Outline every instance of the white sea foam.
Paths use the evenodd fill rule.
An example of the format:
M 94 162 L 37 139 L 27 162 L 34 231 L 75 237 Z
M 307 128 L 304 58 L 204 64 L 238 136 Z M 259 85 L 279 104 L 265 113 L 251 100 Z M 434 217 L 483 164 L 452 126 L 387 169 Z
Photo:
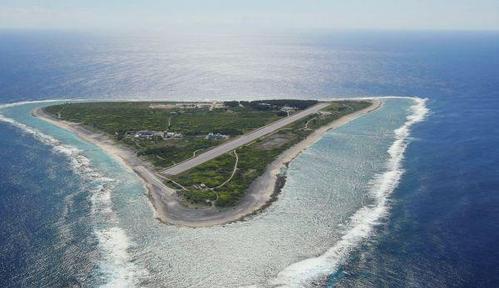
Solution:
M 91 161 L 83 155 L 81 150 L 75 147 L 65 144 L 53 137 L 43 133 L 36 129 L 0 114 L 0 121 L 7 123 L 19 128 L 25 133 L 32 135 L 34 138 L 45 144 L 52 146 L 52 150 L 57 153 L 67 156 L 72 169 L 86 181 L 91 194 L 91 212 L 95 223 L 94 232 L 99 242 L 99 246 L 102 256 L 99 265 L 105 283 L 103 287 L 135 287 L 139 282 L 140 278 L 147 275 L 147 271 L 131 261 L 128 251 L 132 243 L 131 243 L 124 230 L 118 227 L 118 220 L 112 206 L 111 194 L 117 183 L 114 179 L 104 176 L 91 165 Z M 26 104 L 31 102 L 20 102 L 18 103 L 1 105 L 0 109 Z
M 106 283 L 101 287 L 133 287 L 138 286 L 140 279 L 147 276 L 147 271 L 139 267 L 134 263 L 130 261 L 128 250 L 132 243 L 129 242 L 129 239 L 123 229 L 122 229 L 115 226 L 108 229 L 98 230 L 96 232 L 103 254 L 103 260 L 100 266 L 102 272 L 105 276 Z
M 357 247 L 363 241 L 372 235 L 376 226 L 386 217 L 389 209 L 389 196 L 397 186 L 404 172 L 402 166 L 402 162 L 407 145 L 411 126 L 418 122 L 424 120 L 429 111 L 425 106 L 426 99 L 416 98 L 412 98 L 414 102 L 410 109 L 410 115 L 406 118 L 406 122 L 399 128 L 394 131 L 395 136 L 395 140 L 389 148 L 388 151 L 389 156 L 386 165 L 385 172 L 378 175 L 371 181 L 370 193 L 374 200 L 374 205 L 365 206 L 358 210 L 351 218 L 345 230 L 344 234 L 338 242 L 325 253 L 318 257 L 311 258 L 292 264 L 279 273 L 276 278 L 271 281 L 271 285 L 279 287 L 308 287 L 314 280 L 323 279 L 328 275 L 335 272 L 339 267 L 347 258 L 351 251 Z

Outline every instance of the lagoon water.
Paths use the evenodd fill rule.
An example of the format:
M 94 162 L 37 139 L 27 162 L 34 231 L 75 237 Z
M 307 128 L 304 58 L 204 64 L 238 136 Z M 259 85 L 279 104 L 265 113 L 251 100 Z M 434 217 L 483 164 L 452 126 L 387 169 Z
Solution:
M 212 99 L 321 98 L 400 95 L 420 98 L 384 98 L 383 108 L 329 133 L 292 162 L 287 172 L 288 180 L 278 200 L 270 208 L 246 221 L 202 229 L 181 228 L 160 224 L 155 219 L 141 183 L 134 174 L 94 146 L 31 116 L 31 109 L 51 103 L 41 102 L 2 106 L 0 122 L 0 226 L 0 287 L 100 287 L 215 287 L 268 286 L 297 287 L 320 285 L 335 287 L 412 286 L 495 287 L 499 280 L 494 272 L 499 262 L 499 256 L 494 246 L 499 238 L 498 152 L 499 134 L 496 126 L 499 94 L 499 35 L 495 33 L 361 32 L 299 35 L 117 36 L 78 33 L 1 31 L 0 37 L 0 98 L 2 103 L 66 98 L 198 100 Z

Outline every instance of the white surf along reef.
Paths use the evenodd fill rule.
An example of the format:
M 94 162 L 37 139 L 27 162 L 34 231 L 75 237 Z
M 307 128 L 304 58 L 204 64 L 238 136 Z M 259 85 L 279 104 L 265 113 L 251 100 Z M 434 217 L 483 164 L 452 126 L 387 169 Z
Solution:
M 288 266 L 274 277 L 270 275 L 265 281 L 273 287 L 306 287 L 315 280 L 322 279 L 333 273 L 347 260 L 349 253 L 361 243 L 372 235 L 377 225 L 388 215 L 389 207 L 389 196 L 396 188 L 404 172 L 402 165 L 404 153 L 409 143 L 410 129 L 414 124 L 423 120 L 429 112 L 425 105 L 426 100 L 419 98 L 410 98 L 415 103 L 410 103 L 410 111 L 403 125 L 393 131 L 394 142 L 388 142 L 387 159 L 383 171 L 375 176 L 370 183 L 369 190 L 373 203 L 357 210 L 349 220 L 347 225 L 339 240 L 321 256 L 307 259 Z M 119 227 L 119 221 L 111 200 L 111 193 L 118 184 L 116 179 L 107 178 L 93 167 L 89 158 L 82 156 L 84 152 L 24 124 L 0 114 L 0 121 L 9 123 L 32 135 L 43 143 L 53 146 L 54 151 L 67 156 L 75 172 L 92 182 L 91 189 L 92 212 L 95 224 L 94 232 L 99 242 L 99 248 L 101 252 L 100 266 L 106 287 L 127 287 L 140 286 L 141 279 L 148 278 L 148 271 L 137 264 L 129 254 L 131 244 L 125 230 Z M 8 104 L 0 107 L 0 113 L 2 109 L 14 105 Z M 401 98 L 405 99 L 409 97 L 384 97 L 388 98 Z M 174 230 L 181 233 L 186 231 Z M 243 225 L 252 225 L 247 222 Z M 28 104 L 24 102 L 17 105 Z M 401 124 L 405 118 L 401 118 Z
M 65 144 L 53 137 L 45 134 L 38 130 L 1 114 L 2 109 L 25 104 L 49 102 L 50 101 L 35 101 L 31 102 L 21 102 L 10 104 L 0 105 L 0 121 L 15 126 L 25 133 L 30 135 L 42 143 L 51 146 L 54 152 L 66 156 L 73 171 L 78 174 L 81 178 L 87 182 L 91 196 L 91 212 L 94 223 L 94 232 L 97 238 L 101 256 L 99 264 L 101 278 L 104 283 L 103 287 L 133 287 L 139 285 L 141 278 L 147 275 L 147 271 L 141 267 L 130 261 L 130 256 L 128 250 L 131 244 L 124 230 L 118 226 L 118 218 L 112 207 L 111 194 L 116 185 L 116 180 L 106 177 L 92 166 L 90 160 L 78 148 Z
M 278 274 L 276 278 L 271 281 L 271 285 L 279 287 L 306 287 L 316 280 L 324 279 L 329 275 L 335 272 L 346 261 L 349 254 L 354 249 L 364 240 L 371 236 L 376 226 L 380 224 L 384 217 L 388 216 L 389 208 L 389 197 L 398 185 L 404 172 L 402 165 L 404 157 L 404 153 L 409 143 L 410 129 L 413 125 L 424 120 L 429 111 L 426 105 L 426 99 L 416 98 L 412 98 L 414 103 L 410 108 L 410 114 L 407 116 L 406 121 L 402 126 L 394 131 L 394 136 L 395 140 L 388 150 L 388 158 L 384 172 L 375 176 L 370 185 L 370 196 L 374 199 L 374 204 L 365 206 L 358 210 L 351 218 L 343 236 L 337 243 L 321 256 L 307 259 L 293 264 L 289 266 Z M 385 97 L 388 98 L 408 98 L 406 97 Z

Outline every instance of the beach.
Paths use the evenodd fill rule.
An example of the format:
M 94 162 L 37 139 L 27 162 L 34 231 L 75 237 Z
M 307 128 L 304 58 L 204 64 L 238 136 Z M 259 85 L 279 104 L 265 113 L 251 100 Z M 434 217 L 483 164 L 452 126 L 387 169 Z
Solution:
M 192 33 L 180 38 L 170 33 L 138 33 L 134 35 L 45 30 L 13 31 L 0 34 L 2 54 L 0 120 L 0 176 L 1 228 L 0 255 L 3 271 L 0 276 L 0 287 L 212 287 L 294 287 L 321 286 L 333 287 L 420 286 L 496 287 L 499 282 L 497 250 L 493 244 L 499 237 L 497 162 L 499 163 L 497 123 L 499 116 L 497 34 L 485 31 L 366 31 L 298 31 L 287 33 Z M 144 183 L 123 160 L 70 132 L 31 115 L 35 108 L 75 101 L 161 101 L 165 103 L 217 100 L 293 99 L 331 101 L 340 99 L 381 98 L 384 106 L 326 134 L 278 171 L 276 196 L 256 214 L 225 225 L 197 228 L 163 224 L 149 199 Z M 418 115 L 417 106 L 429 108 L 426 119 L 407 128 L 406 122 Z M 227 171 L 219 182 L 228 179 L 233 158 L 227 155 Z M 252 179 L 256 179 L 279 154 L 269 159 Z M 244 159 L 238 149 L 241 166 Z
M 40 108 L 36 109 L 32 112 L 33 116 L 38 117 L 54 125 L 72 132 L 85 141 L 95 144 L 118 161 L 125 167 L 135 172 L 142 180 L 147 191 L 147 195 L 154 209 L 154 217 L 163 223 L 191 227 L 204 227 L 225 224 L 244 219 L 266 208 L 276 199 L 285 181 L 285 175 L 281 175 L 281 170 L 302 152 L 319 140 L 327 131 L 341 127 L 349 122 L 377 109 L 382 106 L 382 101 L 374 98 L 371 105 L 366 108 L 342 117 L 316 130 L 306 138 L 285 151 L 269 164 L 264 173 L 251 184 L 242 200 L 234 207 L 223 209 L 212 207 L 194 209 L 183 205 L 175 190 L 163 184 L 162 180 L 163 176 L 159 175 L 151 165 L 138 157 L 134 151 L 117 143 L 105 134 L 87 129 L 78 124 L 56 119 L 46 113 Z

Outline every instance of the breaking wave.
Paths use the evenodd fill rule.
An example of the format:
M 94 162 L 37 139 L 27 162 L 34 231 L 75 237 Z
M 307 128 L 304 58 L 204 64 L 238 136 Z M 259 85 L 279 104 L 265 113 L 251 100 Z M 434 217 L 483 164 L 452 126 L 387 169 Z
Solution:
M 357 247 L 362 241 L 371 236 L 375 228 L 388 213 L 389 209 L 388 197 L 397 187 L 404 172 L 402 165 L 402 161 L 404 157 L 404 153 L 409 143 L 408 139 L 411 126 L 418 122 L 423 121 L 429 111 L 426 106 L 426 99 L 416 98 L 412 98 L 414 103 L 410 108 L 410 115 L 406 117 L 406 122 L 399 128 L 394 130 L 395 140 L 388 150 L 389 157 L 386 163 L 385 172 L 376 175 L 370 184 L 370 188 L 369 192 L 374 201 L 374 204 L 362 207 L 352 216 L 344 234 L 337 243 L 321 256 L 311 258 L 292 264 L 279 273 L 276 278 L 271 281 L 272 286 L 281 287 L 308 287 L 314 280 L 322 279 L 335 272 L 346 260 L 351 251 Z
M 128 251 L 132 244 L 123 229 L 118 226 L 118 219 L 112 207 L 111 195 L 118 182 L 114 179 L 106 177 L 92 166 L 90 161 L 78 148 L 65 144 L 53 137 L 43 133 L 36 129 L 10 118 L 6 117 L 0 113 L 0 121 L 15 126 L 44 144 L 51 146 L 54 152 L 66 156 L 73 171 L 79 175 L 86 182 L 86 186 L 91 194 L 91 213 L 94 223 L 94 232 L 98 241 L 99 248 L 101 256 L 99 260 L 100 277 L 104 283 L 103 287 L 133 287 L 138 285 L 141 278 L 147 275 L 147 271 L 131 261 Z M 0 109 L 26 104 L 35 102 L 19 102 L 17 103 L 0 105 Z

